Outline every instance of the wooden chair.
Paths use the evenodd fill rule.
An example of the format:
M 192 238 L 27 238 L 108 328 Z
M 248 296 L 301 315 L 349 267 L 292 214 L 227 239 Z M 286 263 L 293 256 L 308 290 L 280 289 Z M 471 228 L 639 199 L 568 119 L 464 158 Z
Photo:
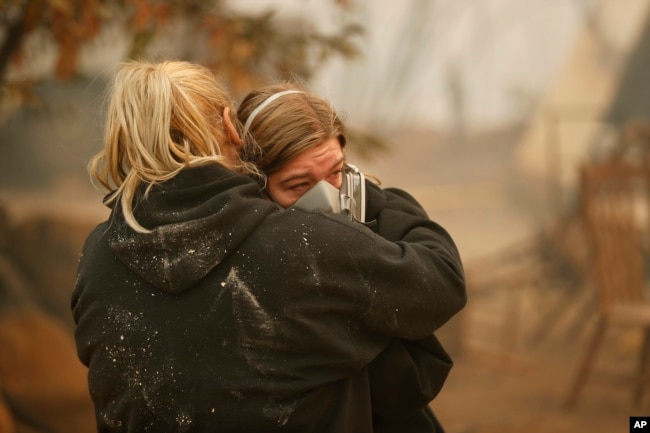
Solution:
M 581 173 L 581 203 L 585 226 L 592 253 L 593 284 L 597 290 L 598 311 L 599 315 L 595 333 L 587 348 L 584 358 L 580 364 L 565 405 L 569 409 L 576 404 L 589 372 L 607 329 L 611 326 L 628 326 L 640 328 L 643 336 L 635 385 L 633 392 L 633 401 L 636 406 L 641 404 L 644 388 L 648 383 L 650 356 L 650 302 L 647 297 L 644 261 L 646 257 L 650 230 L 650 167 L 646 164 L 640 165 L 619 160 L 584 166 Z

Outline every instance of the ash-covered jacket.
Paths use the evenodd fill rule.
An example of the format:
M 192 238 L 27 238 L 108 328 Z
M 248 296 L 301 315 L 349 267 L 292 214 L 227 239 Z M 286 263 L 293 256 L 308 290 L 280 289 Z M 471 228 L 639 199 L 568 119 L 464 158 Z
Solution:
M 375 433 L 443 433 L 444 430 L 428 405 L 441 390 L 453 365 L 452 360 L 434 334 L 419 340 L 393 339 L 389 344 L 369 365 L 369 376 L 373 414 L 373 428 Z M 395 242 L 407 238 L 413 230 L 436 230 L 437 225 L 431 221 L 423 208 L 411 195 L 404 191 L 396 188 L 381 189 L 373 183 L 366 181 L 366 209 L 371 228 L 385 239 Z
M 342 216 L 292 209 L 284 210 L 261 198 L 256 182 L 216 165 L 186 169 L 173 179 L 152 188 L 146 199 L 140 198 L 135 206 L 136 219 L 152 233 L 139 234 L 127 226 L 117 205 L 108 220 L 90 234 L 83 249 L 72 299 L 77 348 L 80 359 L 89 369 L 89 387 L 97 411 L 98 432 L 372 432 L 372 418 L 367 366 L 394 338 L 414 340 L 428 336 L 464 306 L 466 298 L 463 271 L 458 253 L 449 235 L 438 226 L 412 230 L 401 242 L 390 242 Z

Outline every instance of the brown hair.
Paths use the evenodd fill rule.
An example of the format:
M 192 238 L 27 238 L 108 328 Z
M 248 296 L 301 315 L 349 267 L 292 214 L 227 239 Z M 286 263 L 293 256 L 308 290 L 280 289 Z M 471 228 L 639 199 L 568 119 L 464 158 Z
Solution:
M 280 92 L 295 90 L 299 92 L 284 94 L 271 102 L 255 115 L 248 129 L 243 132 L 244 145 L 242 155 L 243 159 L 256 165 L 264 174 L 268 175 L 280 169 L 298 155 L 321 144 L 331 138 L 337 138 L 343 148 L 346 142 L 344 125 L 334 109 L 323 99 L 304 90 L 296 84 L 284 83 L 271 85 L 254 90 L 243 99 L 238 110 L 239 121 L 245 125 L 253 112 L 270 97 Z

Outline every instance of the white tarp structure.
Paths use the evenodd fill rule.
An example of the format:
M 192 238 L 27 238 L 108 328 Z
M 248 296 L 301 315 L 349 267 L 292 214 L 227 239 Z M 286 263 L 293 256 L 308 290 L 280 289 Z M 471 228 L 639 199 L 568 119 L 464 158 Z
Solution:
M 575 184 L 576 168 L 587 158 L 592 157 L 612 144 L 621 125 L 625 120 L 643 114 L 633 108 L 625 109 L 632 102 L 629 97 L 634 91 L 621 92 L 625 88 L 647 86 L 645 82 L 631 82 L 640 74 L 629 74 L 630 66 L 638 56 L 649 49 L 645 42 L 648 31 L 650 4 L 647 0 L 603 0 L 578 35 L 564 65 L 559 71 L 540 104 L 521 140 L 518 153 L 518 165 L 524 175 L 544 180 L 568 191 Z M 618 113 L 612 112 L 614 106 L 618 107 Z M 638 77 L 647 80 L 650 76 Z M 647 108 L 650 112 L 650 100 Z

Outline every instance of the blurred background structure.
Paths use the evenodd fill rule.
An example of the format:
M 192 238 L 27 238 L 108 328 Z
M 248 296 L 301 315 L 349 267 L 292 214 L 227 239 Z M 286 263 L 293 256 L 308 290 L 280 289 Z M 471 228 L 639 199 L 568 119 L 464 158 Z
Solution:
M 352 134 L 348 157 L 384 183 L 410 191 L 455 238 L 465 261 L 469 284 L 469 306 L 439 332 L 457 365 L 433 406 L 448 432 L 626 432 L 631 415 L 650 415 L 650 396 L 630 398 L 640 382 L 650 358 L 638 358 L 649 338 L 648 321 L 635 328 L 607 329 L 590 365 L 580 370 L 587 348 L 611 309 L 599 296 L 603 281 L 616 273 L 638 272 L 641 283 L 648 274 L 648 224 L 638 216 L 650 209 L 635 188 L 635 205 L 626 222 L 628 238 L 619 266 L 595 266 L 600 249 L 582 209 L 599 199 L 585 194 L 581 174 L 592 165 L 623 163 L 631 172 L 649 164 L 650 125 L 650 4 L 645 0 L 427 0 L 361 2 L 356 0 L 188 0 L 0 0 L 0 345 L 0 432 L 91 432 L 93 419 L 83 368 L 76 359 L 68 303 L 82 241 L 90 229 L 107 215 L 85 172 L 85 163 L 101 146 L 102 96 L 113 69 L 124 58 L 187 59 L 213 67 L 237 97 L 268 80 L 298 79 L 329 99 L 345 117 Z M 588 372 L 577 399 L 568 399 L 579 370 Z

